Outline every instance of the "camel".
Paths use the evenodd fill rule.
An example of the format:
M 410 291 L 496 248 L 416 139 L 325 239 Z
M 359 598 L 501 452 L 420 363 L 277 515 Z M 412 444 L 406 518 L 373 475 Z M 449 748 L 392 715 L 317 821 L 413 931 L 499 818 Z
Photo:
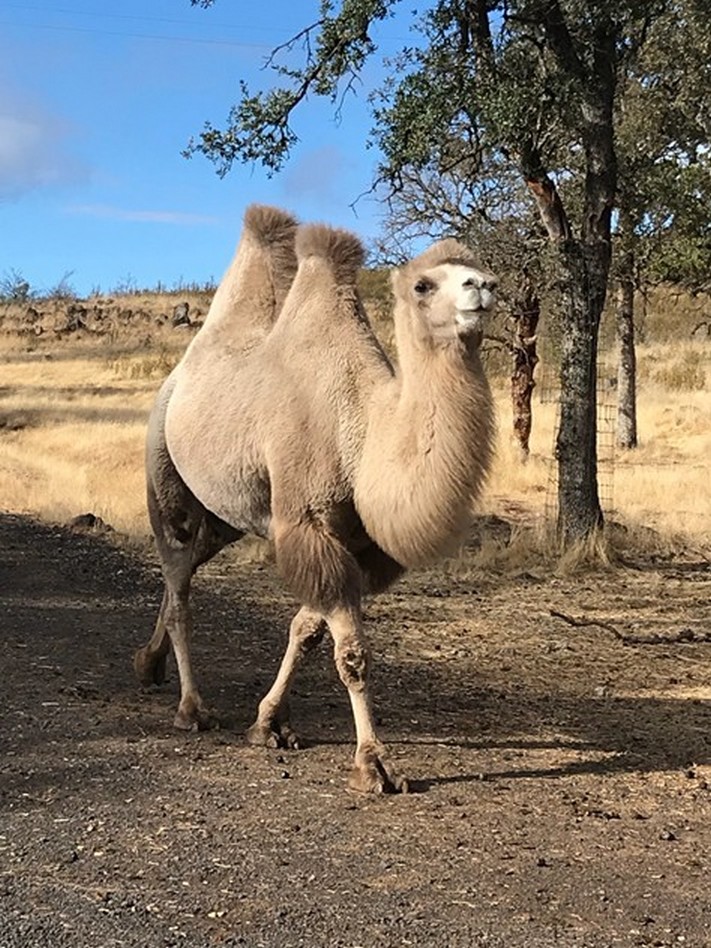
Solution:
M 193 679 L 189 651 L 191 628 L 189 593 L 192 573 L 222 547 L 249 532 L 273 540 L 278 570 L 301 606 L 291 623 L 287 647 L 274 683 L 261 702 L 246 739 L 255 745 L 299 747 L 289 719 L 288 692 L 300 661 L 330 631 L 336 667 L 350 698 L 357 744 L 348 788 L 365 793 L 407 790 L 376 733 L 368 686 L 371 658 L 362 623 L 362 596 L 386 589 L 405 569 L 427 563 L 455 548 L 470 525 L 472 509 L 490 466 L 494 425 L 491 394 L 478 357 L 485 318 L 494 303 L 495 278 L 477 265 L 470 249 L 453 239 L 442 240 L 392 274 L 398 368 L 390 364 L 369 323 L 355 285 L 364 256 L 360 240 L 349 232 L 317 224 L 298 226 L 290 216 L 273 208 L 248 208 L 237 253 L 219 288 L 205 322 L 159 394 L 149 425 L 147 444 L 148 508 L 165 579 L 165 594 L 153 636 L 135 655 L 136 672 L 143 683 L 162 682 L 170 642 L 176 656 L 181 696 L 174 724 L 182 729 L 209 726 L 211 720 Z

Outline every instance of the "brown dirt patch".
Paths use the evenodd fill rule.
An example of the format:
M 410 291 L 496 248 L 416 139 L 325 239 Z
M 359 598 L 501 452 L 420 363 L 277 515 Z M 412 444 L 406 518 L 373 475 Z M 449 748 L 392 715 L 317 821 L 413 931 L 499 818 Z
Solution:
M 598 627 L 572 628 L 550 615 L 550 609 L 611 621 L 627 631 L 678 632 L 681 627 L 711 630 L 710 564 L 665 562 L 565 579 L 525 573 L 514 578 L 439 569 L 413 575 L 367 607 L 374 654 L 376 706 L 393 756 L 418 790 L 407 796 L 362 800 L 344 791 L 353 738 L 348 703 L 325 650 L 302 671 L 293 700 L 293 720 L 312 745 L 300 752 L 251 749 L 240 739 L 278 662 L 293 605 L 266 564 L 241 564 L 228 555 L 216 559 L 195 585 L 195 661 L 207 700 L 224 719 L 221 731 L 183 736 L 169 728 L 177 698 L 175 673 L 162 688 L 145 693 L 132 680 L 131 654 L 149 636 L 161 593 L 153 558 L 120 549 L 104 538 L 78 535 L 16 516 L 0 515 L 0 597 L 4 674 L 0 769 L 0 946 L 344 946 L 609 946 L 711 946 L 711 644 L 626 646 Z

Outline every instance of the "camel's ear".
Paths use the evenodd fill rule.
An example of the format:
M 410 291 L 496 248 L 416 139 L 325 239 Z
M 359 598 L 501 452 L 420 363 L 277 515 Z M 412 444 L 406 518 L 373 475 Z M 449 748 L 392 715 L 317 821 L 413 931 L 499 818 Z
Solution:
M 392 269 L 390 276 L 390 280 L 393 294 L 397 297 L 405 293 L 405 282 L 406 278 L 405 274 L 406 266 L 402 266 Z

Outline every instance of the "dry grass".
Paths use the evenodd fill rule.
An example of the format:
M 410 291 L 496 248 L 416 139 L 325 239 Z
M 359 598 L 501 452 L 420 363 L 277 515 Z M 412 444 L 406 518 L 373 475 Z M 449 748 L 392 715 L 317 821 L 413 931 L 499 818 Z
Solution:
M 143 454 L 146 420 L 159 382 L 179 355 L 162 349 L 155 353 L 138 352 L 105 356 L 103 349 L 94 342 L 68 345 L 65 352 L 55 347 L 50 356 L 44 347 L 33 352 L 4 342 L 0 396 L 0 493 L 4 509 L 32 513 L 51 521 L 63 521 L 90 510 L 122 532 L 134 537 L 149 532 L 144 500 Z
M 711 533 L 711 412 L 710 408 L 711 348 L 708 343 L 690 342 L 680 346 L 641 346 L 638 354 L 641 366 L 653 364 L 654 370 L 640 372 L 638 406 L 639 447 L 632 452 L 612 448 L 611 464 L 602 448 L 601 478 L 609 488 L 612 502 L 607 515 L 633 529 L 639 525 L 651 528 L 670 538 L 685 536 L 694 544 L 707 547 Z M 534 404 L 534 427 L 531 440 L 531 455 L 526 463 L 521 463 L 516 448 L 507 433 L 511 430 L 511 408 L 504 388 L 497 392 L 499 411 L 499 442 L 497 455 L 484 506 L 505 516 L 513 504 L 527 510 L 535 518 L 555 509 L 554 430 L 557 412 L 554 404 Z M 693 364 L 699 384 L 689 387 L 677 385 L 675 366 Z M 608 398 L 612 406 L 616 395 L 613 391 Z
M 147 414 L 161 379 L 171 370 L 191 335 L 157 330 L 151 343 L 109 348 L 99 340 L 40 342 L 0 336 L 0 495 L 4 509 L 34 513 L 48 521 L 62 521 L 91 510 L 126 535 L 139 536 L 148 533 L 143 484 L 143 446 Z M 710 356 L 708 343 L 698 341 L 675 345 L 652 345 L 640 347 L 639 423 L 641 446 L 634 452 L 616 453 L 614 469 L 612 518 L 625 524 L 631 535 L 650 527 L 665 537 L 683 536 L 686 543 L 707 547 L 711 529 L 711 491 L 709 487 L 711 448 L 711 413 L 709 409 Z M 510 438 L 511 412 L 505 379 L 495 381 L 499 423 L 499 442 L 495 465 L 481 507 L 517 524 L 510 541 L 488 540 L 477 554 L 470 554 L 470 563 L 525 569 L 533 550 L 547 544 L 546 513 L 555 510 L 555 468 L 552 462 L 556 405 L 535 403 L 530 458 L 523 464 Z M 678 384 L 690 365 L 693 385 Z

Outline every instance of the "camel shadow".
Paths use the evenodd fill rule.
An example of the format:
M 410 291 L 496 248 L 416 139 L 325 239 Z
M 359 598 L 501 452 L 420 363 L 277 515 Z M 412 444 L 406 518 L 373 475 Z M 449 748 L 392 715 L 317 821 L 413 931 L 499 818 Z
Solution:
M 178 694 L 174 672 L 163 687 L 146 693 L 136 685 L 131 666 L 132 650 L 146 640 L 157 613 L 162 590 L 154 563 L 101 537 L 80 536 L 21 517 L 0 516 L 0 606 L 4 622 L 6 723 L 1 739 L 18 770 L 37 767 L 44 749 L 90 739 L 95 753 L 115 739 L 161 741 L 167 738 Z M 542 694 L 531 686 L 491 687 L 482 671 L 454 660 L 431 663 L 411 658 L 405 663 L 376 653 L 375 699 L 384 740 L 413 763 L 412 791 L 484 781 L 551 780 L 584 775 L 670 771 L 711 763 L 711 701 L 654 695 L 598 697 L 559 691 Z M 219 709 L 231 732 L 244 732 L 278 665 L 294 603 L 266 579 L 255 606 L 240 596 L 249 567 L 218 591 L 213 583 L 197 583 L 195 656 L 208 702 Z M 352 719 L 347 698 L 326 649 L 305 663 L 293 693 L 293 722 L 309 747 L 342 746 L 345 762 L 352 746 Z M 435 749 L 453 756 L 444 773 L 428 774 L 427 756 Z M 43 781 L 54 780 L 48 755 Z M 217 738 L 199 733 L 188 739 L 209 742 Z M 387 626 L 387 608 L 378 615 L 381 625 Z M 241 737 L 229 741 L 241 747 Z

